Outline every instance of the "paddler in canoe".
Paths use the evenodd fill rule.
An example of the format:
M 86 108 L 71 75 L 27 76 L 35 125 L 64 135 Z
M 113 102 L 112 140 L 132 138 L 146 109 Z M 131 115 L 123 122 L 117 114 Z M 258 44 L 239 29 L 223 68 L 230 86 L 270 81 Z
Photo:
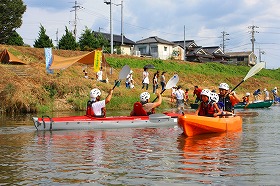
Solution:
M 201 92 L 200 97 L 201 95 L 201 102 L 198 107 L 198 108 L 195 113 L 195 115 L 202 116 L 212 117 L 216 117 L 222 113 L 219 108 L 217 104 L 219 97 L 217 94 L 212 92 L 208 89 L 203 89 Z
M 155 108 L 161 105 L 162 101 L 162 97 L 160 93 L 157 90 L 156 94 L 158 99 L 158 101 L 154 102 L 150 102 L 150 94 L 148 92 L 144 92 L 140 94 L 140 101 L 134 103 L 133 109 L 130 114 L 130 116 L 145 116 L 156 113 L 155 112 Z
M 97 88 L 95 88 L 90 91 L 90 96 L 91 100 L 87 102 L 87 109 L 86 114 L 87 116 L 98 117 L 105 117 L 106 115 L 106 104 L 109 103 L 112 97 L 113 91 L 113 89 L 110 89 L 108 94 L 106 98 L 104 100 L 100 100 L 101 98 L 101 91 Z
M 220 91 L 219 98 L 219 105 L 222 105 L 223 114 L 233 114 L 234 110 L 234 106 L 235 104 L 241 102 L 234 91 L 230 92 L 229 89 L 229 85 L 226 83 L 221 83 L 219 86 L 219 93 Z

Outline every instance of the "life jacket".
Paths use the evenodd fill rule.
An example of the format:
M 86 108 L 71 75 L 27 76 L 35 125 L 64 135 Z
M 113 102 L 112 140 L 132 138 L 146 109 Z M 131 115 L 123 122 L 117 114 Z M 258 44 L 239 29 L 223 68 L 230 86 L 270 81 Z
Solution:
M 140 102 L 136 102 L 135 104 L 134 102 L 133 111 L 135 112 L 131 113 L 131 116 L 145 116 L 155 113 L 154 109 L 153 108 L 151 112 L 146 112 L 143 107 L 143 106 Z
M 227 97 L 223 97 L 219 96 L 219 102 L 222 102 L 223 104 L 223 109 L 222 107 L 223 111 L 233 112 L 231 111 L 233 111 L 233 107 L 231 102 L 230 99 L 229 95 L 225 96 Z
M 92 105 L 95 101 L 93 101 L 89 100 L 87 103 L 86 116 L 97 117 L 105 117 L 106 115 L 106 108 L 102 108 L 101 111 L 102 115 L 101 113 L 101 116 L 96 116 L 93 110 Z
M 200 110 L 199 111 L 198 115 L 200 116 L 204 116 L 213 117 L 213 116 L 215 112 L 215 110 L 213 104 L 209 103 L 207 103 L 201 102 Z
M 244 103 L 248 103 L 249 99 L 247 96 L 245 96 L 242 98 L 243 102 Z

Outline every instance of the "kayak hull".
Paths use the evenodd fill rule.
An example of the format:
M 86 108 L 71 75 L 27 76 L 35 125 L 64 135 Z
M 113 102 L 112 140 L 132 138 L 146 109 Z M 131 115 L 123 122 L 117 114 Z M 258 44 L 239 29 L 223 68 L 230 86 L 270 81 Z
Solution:
M 234 108 L 236 109 L 251 108 L 266 108 L 270 107 L 273 103 L 273 100 L 267 100 L 265 101 L 257 101 L 250 103 L 249 104 L 247 107 L 245 107 L 246 105 L 242 103 L 239 103 L 235 104 Z
M 149 116 L 114 116 L 102 118 L 97 118 L 86 116 L 79 116 L 59 117 L 55 118 L 45 117 L 40 118 L 36 117 L 32 117 L 34 124 L 35 128 L 39 131 L 56 130 L 85 130 L 108 129 L 131 128 L 144 128 L 167 127 L 173 127 L 177 125 L 177 118 L 173 117 L 163 114 L 153 114 Z
M 178 117 L 178 126 L 182 129 L 184 134 L 188 136 L 194 136 L 202 134 L 213 133 L 218 133 L 230 131 L 238 131 L 242 130 L 242 118 L 239 116 L 229 117 L 225 118 L 213 117 L 208 117 L 193 115 L 186 114 L 186 115 Z

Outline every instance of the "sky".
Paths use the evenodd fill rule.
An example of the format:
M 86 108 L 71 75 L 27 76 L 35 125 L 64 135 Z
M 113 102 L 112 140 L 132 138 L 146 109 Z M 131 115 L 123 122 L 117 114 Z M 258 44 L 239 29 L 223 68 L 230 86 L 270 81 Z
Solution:
M 123 0 L 123 32 L 125 37 L 135 42 L 148 37 L 155 36 L 169 41 L 188 40 L 194 40 L 197 45 L 205 47 L 214 46 L 222 46 L 223 41 L 222 32 L 226 33 L 224 39 L 224 46 L 225 52 L 233 52 L 252 51 L 252 32 L 254 33 L 255 43 L 254 52 L 260 61 L 266 61 L 266 68 L 271 69 L 280 68 L 280 7 L 280 0 L 175 0 Z M 70 30 L 74 30 L 75 16 L 76 16 L 77 40 L 86 27 L 94 31 L 98 31 L 110 33 L 110 5 L 105 4 L 103 0 L 77 0 L 77 8 L 76 15 L 74 9 L 75 0 L 23 0 L 24 4 L 27 5 L 27 9 L 23 16 L 23 24 L 17 31 L 21 36 L 26 44 L 33 46 L 35 39 L 38 39 L 40 24 L 46 29 L 46 33 L 52 40 L 55 46 L 58 40 L 65 34 L 65 26 Z M 113 33 L 121 35 L 121 0 L 112 0 L 112 15 Z

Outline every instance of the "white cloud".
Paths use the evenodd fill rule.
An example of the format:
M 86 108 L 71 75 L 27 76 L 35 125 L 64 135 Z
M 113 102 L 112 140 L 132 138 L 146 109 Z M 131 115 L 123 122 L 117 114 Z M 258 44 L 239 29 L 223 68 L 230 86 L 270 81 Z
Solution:
M 268 60 L 269 68 L 279 68 L 277 52 L 280 48 L 280 22 L 279 17 L 280 1 L 274 0 L 260 1 L 262 0 L 237 0 L 233 1 L 217 0 L 158 0 L 151 1 L 147 0 L 136 1 L 134 0 L 123 0 L 124 4 L 123 12 L 124 16 L 123 30 L 126 37 L 135 41 L 152 36 L 157 36 L 170 41 L 183 39 L 184 25 L 186 26 L 186 39 L 192 39 L 196 41 L 198 45 L 207 46 L 219 46 L 221 42 L 222 31 L 226 31 L 229 35 L 226 44 L 226 51 L 238 51 L 251 50 L 250 33 L 249 26 L 254 25 L 260 27 L 255 30 L 259 32 L 255 34 L 256 40 L 256 47 L 255 52 L 258 57 L 257 47 L 267 52 L 262 59 Z M 56 32 L 58 28 L 58 39 L 65 33 L 65 25 L 71 30 L 73 30 L 74 13 L 73 10 L 74 3 L 67 0 L 52 0 L 46 1 L 30 0 L 26 0 L 27 10 L 23 17 L 23 24 L 18 31 L 24 39 L 26 43 L 33 45 L 35 40 L 38 36 L 40 22 L 46 29 L 48 34 L 54 41 L 56 38 Z M 77 0 L 79 8 L 77 14 L 77 28 L 79 36 L 86 26 L 96 31 L 110 32 L 109 22 L 110 18 L 110 6 L 106 5 L 103 0 Z M 121 30 L 121 7 L 112 5 L 113 21 L 113 30 L 114 34 L 120 34 Z M 122 0 L 112 0 L 115 4 L 119 4 Z

